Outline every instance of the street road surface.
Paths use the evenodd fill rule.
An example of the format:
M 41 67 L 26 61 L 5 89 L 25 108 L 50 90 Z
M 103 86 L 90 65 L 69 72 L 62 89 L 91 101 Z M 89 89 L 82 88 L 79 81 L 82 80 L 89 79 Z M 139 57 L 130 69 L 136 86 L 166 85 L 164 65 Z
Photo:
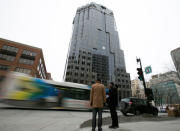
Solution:
M 6 109 L 0 108 L 0 131 L 78 131 L 79 129 L 80 124 L 89 119 L 91 119 L 92 115 L 92 113 L 91 112 L 75 111 L 52 110 L 37 110 L 17 109 Z M 104 112 L 103 114 L 103 118 L 104 117 L 110 116 L 109 112 Z
M 92 112 L 79 111 L 75 111 L 55 110 L 34 110 L 26 109 L 6 108 L 2 108 L 0 104 L 0 131 L 80 131 L 79 126 L 85 121 L 89 120 L 92 116 Z M 129 125 L 133 125 L 133 123 L 125 123 L 122 125 L 121 123 L 121 127 L 123 127 L 123 125 L 128 125 L 127 127 L 136 127 L 135 125 L 139 125 L 134 123 L 134 126 L 129 126 Z M 103 112 L 103 117 L 107 117 L 110 116 L 110 112 Z M 118 115 L 122 115 L 120 111 L 118 111 Z M 161 115 L 163 114 L 158 114 Z M 145 129 L 147 128 L 142 128 Z

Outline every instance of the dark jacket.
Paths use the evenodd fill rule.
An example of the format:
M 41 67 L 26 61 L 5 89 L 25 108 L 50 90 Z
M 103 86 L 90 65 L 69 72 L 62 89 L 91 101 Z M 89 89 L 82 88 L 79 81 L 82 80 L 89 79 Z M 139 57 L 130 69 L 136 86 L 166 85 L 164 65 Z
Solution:
M 116 107 L 118 104 L 118 97 L 117 88 L 115 87 L 113 87 L 109 89 L 109 96 L 107 101 L 109 106 L 112 107 L 112 106 Z

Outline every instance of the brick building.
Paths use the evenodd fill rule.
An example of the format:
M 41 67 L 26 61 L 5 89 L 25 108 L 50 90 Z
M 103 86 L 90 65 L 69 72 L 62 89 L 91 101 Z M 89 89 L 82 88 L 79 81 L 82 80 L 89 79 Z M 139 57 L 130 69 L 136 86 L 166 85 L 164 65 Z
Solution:
M 3 80 L 4 77 L 8 71 L 13 71 L 20 72 L 31 75 L 31 76 L 44 79 L 51 79 L 51 74 L 47 72 L 44 60 L 42 49 L 40 48 L 35 47 L 27 45 L 12 41 L 0 38 L 0 81 Z

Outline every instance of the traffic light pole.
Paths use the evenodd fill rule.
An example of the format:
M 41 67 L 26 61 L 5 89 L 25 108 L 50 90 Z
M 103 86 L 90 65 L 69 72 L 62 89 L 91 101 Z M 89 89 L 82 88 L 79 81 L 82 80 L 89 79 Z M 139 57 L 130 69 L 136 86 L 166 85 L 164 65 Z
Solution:
M 146 94 L 145 90 L 146 92 L 146 85 L 144 75 L 142 68 L 141 59 L 140 58 L 135 60 L 137 60 L 137 63 L 140 62 L 140 67 L 142 71 L 142 75 L 143 79 L 142 78 L 144 89 L 145 94 Z
M 148 102 L 151 102 L 149 101 L 154 100 L 154 98 L 153 93 L 151 88 L 146 88 L 146 85 L 144 75 L 142 68 L 142 65 L 140 57 L 139 59 L 136 59 L 138 64 L 139 61 L 140 63 L 140 68 L 137 68 L 138 73 L 139 77 L 137 77 L 141 80 L 139 81 L 143 81 L 144 91 L 145 95 L 147 98 Z

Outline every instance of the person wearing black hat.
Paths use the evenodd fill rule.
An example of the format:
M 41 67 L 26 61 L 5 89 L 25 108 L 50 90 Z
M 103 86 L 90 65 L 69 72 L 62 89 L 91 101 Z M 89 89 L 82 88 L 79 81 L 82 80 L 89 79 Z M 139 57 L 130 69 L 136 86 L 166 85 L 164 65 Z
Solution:
M 119 128 L 118 119 L 118 118 L 116 110 L 116 106 L 118 105 L 118 98 L 117 89 L 114 83 L 112 81 L 109 86 L 109 97 L 107 99 L 108 105 L 110 109 L 110 112 L 112 121 L 112 125 L 108 127 L 111 128 Z

